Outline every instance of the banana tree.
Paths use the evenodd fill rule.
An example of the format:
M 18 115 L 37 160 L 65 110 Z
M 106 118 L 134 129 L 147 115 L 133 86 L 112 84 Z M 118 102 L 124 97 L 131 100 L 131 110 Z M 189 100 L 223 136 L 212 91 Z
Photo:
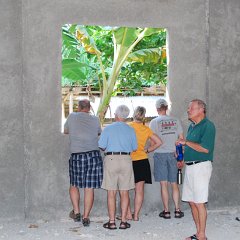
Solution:
M 159 79 L 160 75 L 166 73 L 159 73 L 159 68 L 163 67 L 165 71 L 165 64 L 161 63 L 166 59 L 164 47 L 154 47 L 159 45 L 159 34 L 163 29 L 144 28 L 146 29 L 121 27 L 120 28 L 100 27 L 87 27 L 76 25 L 65 25 L 63 28 L 62 66 L 62 84 L 70 85 L 78 83 L 88 85 L 91 78 L 97 79 L 99 89 L 101 93 L 101 98 L 97 113 L 103 123 L 106 112 L 112 95 L 118 85 L 122 85 L 122 80 L 127 78 L 128 83 L 132 78 L 125 74 L 133 74 L 132 69 L 137 73 L 133 81 L 138 80 L 138 85 L 145 81 L 154 77 Z M 164 46 L 162 39 L 159 46 Z M 152 39 L 158 41 L 157 45 Z
M 102 61 L 101 60 L 101 52 L 97 49 L 96 45 L 84 27 L 79 27 L 76 32 L 77 39 L 81 42 L 86 52 L 93 54 L 97 56 L 99 62 L 102 75 L 101 92 L 101 97 L 100 102 L 97 113 L 102 123 L 103 123 L 105 115 L 107 111 L 114 88 L 115 85 L 122 67 L 127 62 L 135 61 L 136 62 L 151 62 L 156 63 L 160 60 L 163 55 L 163 49 L 144 49 L 133 52 L 133 50 L 138 43 L 145 37 L 153 34 L 159 32 L 159 29 L 147 28 L 142 29 L 138 28 L 130 28 L 124 27 L 114 28 L 113 31 L 114 54 L 112 67 L 108 79 L 106 76 Z

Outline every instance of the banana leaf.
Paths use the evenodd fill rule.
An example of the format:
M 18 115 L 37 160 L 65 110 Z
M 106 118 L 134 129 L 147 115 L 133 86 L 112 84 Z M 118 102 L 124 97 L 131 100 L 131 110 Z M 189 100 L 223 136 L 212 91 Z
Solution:
M 86 28 L 82 26 L 78 26 L 76 32 L 76 38 L 77 38 L 80 43 L 81 41 L 82 46 L 84 47 L 85 51 L 91 54 L 98 54 L 100 55 L 101 53 L 97 48 L 94 41 L 90 36 L 88 33 Z
M 160 48 L 154 48 L 150 49 L 143 49 L 130 53 L 127 59 L 128 62 L 133 62 L 148 63 L 152 63 L 156 64 L 160 62 L 161 60 L 162 53 L 162 49 Z
M 137 38 L 138 32 L 139 32 L 137 28 L 133 28 L 119 27 L 114 29 L 113 34 L 115 41 L 117 45 L 121 45 L 123 47 L 128 47 L 132 45 Z
M 77 60 L 73 59 L 66 59 L 62 60 L 62 77 L 65 78 L 74 80 L 85 79 L 86 79 L 87 73 L 89 67 L 90 66 L 85 63 L 78 62 Z

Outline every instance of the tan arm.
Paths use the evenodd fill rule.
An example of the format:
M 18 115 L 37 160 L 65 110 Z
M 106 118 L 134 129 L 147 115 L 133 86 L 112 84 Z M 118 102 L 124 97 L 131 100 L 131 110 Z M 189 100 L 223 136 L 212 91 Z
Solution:
M 210 152 L 209 151 L 208 149 L 202 147 L 200 144 L 188 141 L 185 139 L 179 139 L 179 141 L 178 139 L 176 143 L 178 143 L 176 144 L 180 143 L 185 146 L 188 146 L 196 151 L 206 153 Z
M 158 148 L 158 147 L 162 145 L 162 140 L 155 134 L 153 134 L 150 138 L 151 146 L 150 144 L 150 148 L 149 146 L 147 150 L 146 148 L 146 152 L 148 153 L 153 151 Z

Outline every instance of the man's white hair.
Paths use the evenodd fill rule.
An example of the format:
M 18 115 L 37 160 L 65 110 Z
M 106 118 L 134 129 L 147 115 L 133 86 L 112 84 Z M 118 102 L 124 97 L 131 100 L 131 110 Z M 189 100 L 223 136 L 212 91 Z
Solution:
M 130 112 L 130 109 L 125 105 L 120 105 L 116 108 L 115 112 L 115 116 L 116 115 L 120 118 L 125 119 L 127 118 Z

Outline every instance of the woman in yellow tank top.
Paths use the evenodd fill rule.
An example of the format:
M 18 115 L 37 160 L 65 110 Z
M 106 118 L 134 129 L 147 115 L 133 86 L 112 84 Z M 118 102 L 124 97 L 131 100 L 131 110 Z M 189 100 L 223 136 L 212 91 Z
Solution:
M 139 213 L 141 209 L 144 197 L 144 183 L 151 184 L 152 182 L 150 165 L 148 159 L 148 153 L 153 151 L 161 145 L 162 143 L 161 139 L 155 134 L 152 131 L 148 126 L 146 126 L 144 122 L 145 118 L 146 110 L 144 107 L 138 106 L 134 112 L 133 119 L 134 121 L 129 124 L 132 128 L 133 127 L 136 133 L 138 145 L 138 149 L 134 152 L 131 155 L 135 180 L 135 185 L 134 208 L 134 214 L 131 213 L 130 205 L 129 203 L 127 218 L 137 221 L 139 220 Z M 146 148 L 147 143 L 150 139 L 150 147 Z

